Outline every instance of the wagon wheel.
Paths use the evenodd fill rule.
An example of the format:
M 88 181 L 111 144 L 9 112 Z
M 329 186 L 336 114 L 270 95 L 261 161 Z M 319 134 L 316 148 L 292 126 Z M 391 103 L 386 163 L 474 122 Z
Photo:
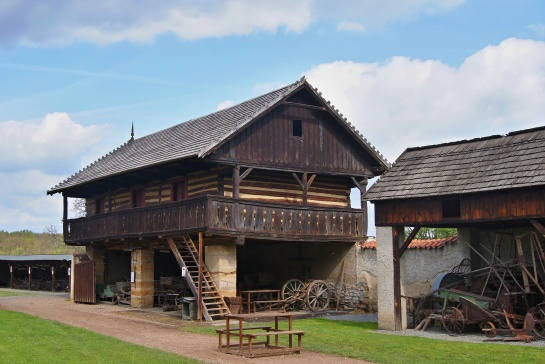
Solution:
M 179 306 L 182 304 L 182 300 L 187 297 L 191 297 L 193 296 L 191 292 L 192 291 L 186 290 L 188 289 L 184 289 L 178 292 L 178 296 L 175 297 L 175 305 Z
M 541 303 L 531 309 L 530 311 L 533 315 L 535 321 L 535 325 L 533 330 L 536 334 L 537 335 L 542 338 L 545 338 L 545 303 Z
M 443 312 L 442 317 L 442 321 L 443 325 L 449 334 L 453 335 L 457 335 L 461 333 L 465 326 L 465 319 L 463 315 L 462 311 L 455 307 L 447 307 Z
M 283 286 L 281 292 L 281 296 L 282 300 L 289 304 L 289 308 L 295 308 L 296 306 L 300 306 L 301 302 L 301 296 L 304 284 L 301 280 L 297 279 L 289 279 Z
M 310 283 L 308 287 L 305 301 L 307 305 L 311 311 L 324 311 L 329 306 L 330 296 L 327 285 L 324 281 L 316 280 Z
M 497 331 L 495 326 L 493 322 L 489 321 L 485 321 L 487 322 L 481 322 L 479 325 L 481 329 L 485 332 L 485 336 L 489 338 L 492 338 L 496 336 L 497 335 Z

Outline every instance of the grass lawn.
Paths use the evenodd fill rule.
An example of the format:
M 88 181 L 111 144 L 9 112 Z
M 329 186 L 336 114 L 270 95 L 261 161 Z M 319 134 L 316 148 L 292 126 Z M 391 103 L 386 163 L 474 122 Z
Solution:
M 303 348 L 307 350 L 332 354 L 355 358 L 381 364 L 386 363 L 436 363 L 440 364 L 469 363 L 511 363 L 540 364 L 545 363 L 545 348 L 540 348 L 488 343 L 469 343 L 438 340 L 415 337 L 380 334 L 376 333 L 377 323 L 368 323 L 341 321 L 335 321 L 324 319 L 303 319 L 294 321 L 294 329 L 306 331 L 303 337 Z M 212 334 L 215 328 L 207 327 L 193 327 L 192 331 L 206 332 Z
M 25 296 L 32 295 L 32 293 L 14 292 L 16 291 L 0 289 L 0 298 L 4 297 L 15 296 Z
M 16 312 L 0 310 L 0 362 L 4 364 L 19 363 L 129 363 L 159 363 L 163 364 L 174 363 L 200 363 L 200 362 L 173 354 L 124 342 L 120 340 L 63 324 Z

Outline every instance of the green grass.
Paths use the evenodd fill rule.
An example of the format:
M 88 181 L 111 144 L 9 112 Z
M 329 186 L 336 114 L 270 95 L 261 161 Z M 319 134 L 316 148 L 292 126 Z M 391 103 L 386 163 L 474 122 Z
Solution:
M 383 334 L 376 333 L 377 323 L 368 323 L 341 321 L 335 321 L 324 319 L 303 319 L 294 321 L 294 329 L 306 331 L 303 337 L 303 348 L 307 350 L 360 359 L 380 364 L 393 363 L 436 363 L 440 364 L 471 363 L 510 363 L 541 364 L 545 362 L 545 349 L 541 348 L 488 343 L 469 343 L 437 340 L 417 337 Z M 190 330 L 212 334 L 215 328 L 194 327 Z
M 63 324 L 16 312 L 0 310 L 0 362 L 4 364 L 19 363 L 116 363 L 135 363 L 159 363 L 163 364 L 174 363 L 200 363 L 200 362 L 173 354 L 124 342 L 120 340 Z
M 25 296 L 34 295 L 31 293 L 17 292 L 10 290 L 8 290 L 0 289 L 0 298 L 4 297 L 15 296 Z

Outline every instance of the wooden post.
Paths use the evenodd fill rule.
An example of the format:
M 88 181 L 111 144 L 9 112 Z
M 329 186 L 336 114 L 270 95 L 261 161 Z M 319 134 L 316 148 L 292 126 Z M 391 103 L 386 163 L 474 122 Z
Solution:
M 14 277 L 13 272 L 14 266 L 13 268 L 13 263 L 9 263 L 10 277 L 10 288 L 13 289 L 13 279 Z
M 394 299 L 394 321 L 395 331 L 402 331 L 401 293 L 401 275 L 400 266 L 399 231 L 400 229 L 397 227 L 393 227 L 392 231 L 393 257 L 393 268 L 394 270 L 393 275 L 394 283 L 393 281 Z
M 364 177 L 361 181 L 357 181 L 354 177 L 351 177 L 352 180 L 355 186 L 360 192 L 360 209 L 361 209 L 363 213 L 363 217 L 362 230 L 364 236 L 367 236 L 368 230 L 368 216 L 367 201 L 364 200 L 364 195 L 366 192 L 367 187 L 368 183 L 368 178 Z
M 65 240 L 68 239 L 68 225 L 67 221 L 68 217 L 68 203 L 67 196 L 63 194 L 63 237 Z
M 236 165 L 234 169 L 233 170 L 232 184 L 233 196 L 234 199 L 238 199 L 240 194 L 240 165 Z
M 54 264 L 52 267 L 51 265 L 52 282 L 52 287 L 51 289 L 53 293 L 55 291 L 56 281 L 56 270 Z
M 202 320 L 202 313 L 203 309 L 202 305 L 202 301 L 203 297 L 202 294 L 203 266 L 203 244 L 204 246 L 203 237 L 203 233 L 199 231 L 199 256 L 198 275 L 199 279 L 198 280 L 198 311 L 197 315 L 199 320 Z
M 28 270 L 29 278 L 28 276 L 29 288 L 27 289 L 31 290 L 32 282 L 32 266 L 30 265 L 28 265 Z

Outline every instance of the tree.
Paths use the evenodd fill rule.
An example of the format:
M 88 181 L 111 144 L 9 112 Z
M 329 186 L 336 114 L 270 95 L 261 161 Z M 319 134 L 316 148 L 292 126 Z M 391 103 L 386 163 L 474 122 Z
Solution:
M 73 213 L 75 218 L 85 217 L 86 215 L 86 200 L 84 199 L 78 198 L 73 200 L 72 206 L 70 211 Z
M 439 239 L 445 239 L 457 234 L 457 228 L 424 228 L 424 227 L 419 230 L 414 239 L 420 240 Z M 405 236 L 408 236 L 411 232 L 413 228 L 405 227 Z

